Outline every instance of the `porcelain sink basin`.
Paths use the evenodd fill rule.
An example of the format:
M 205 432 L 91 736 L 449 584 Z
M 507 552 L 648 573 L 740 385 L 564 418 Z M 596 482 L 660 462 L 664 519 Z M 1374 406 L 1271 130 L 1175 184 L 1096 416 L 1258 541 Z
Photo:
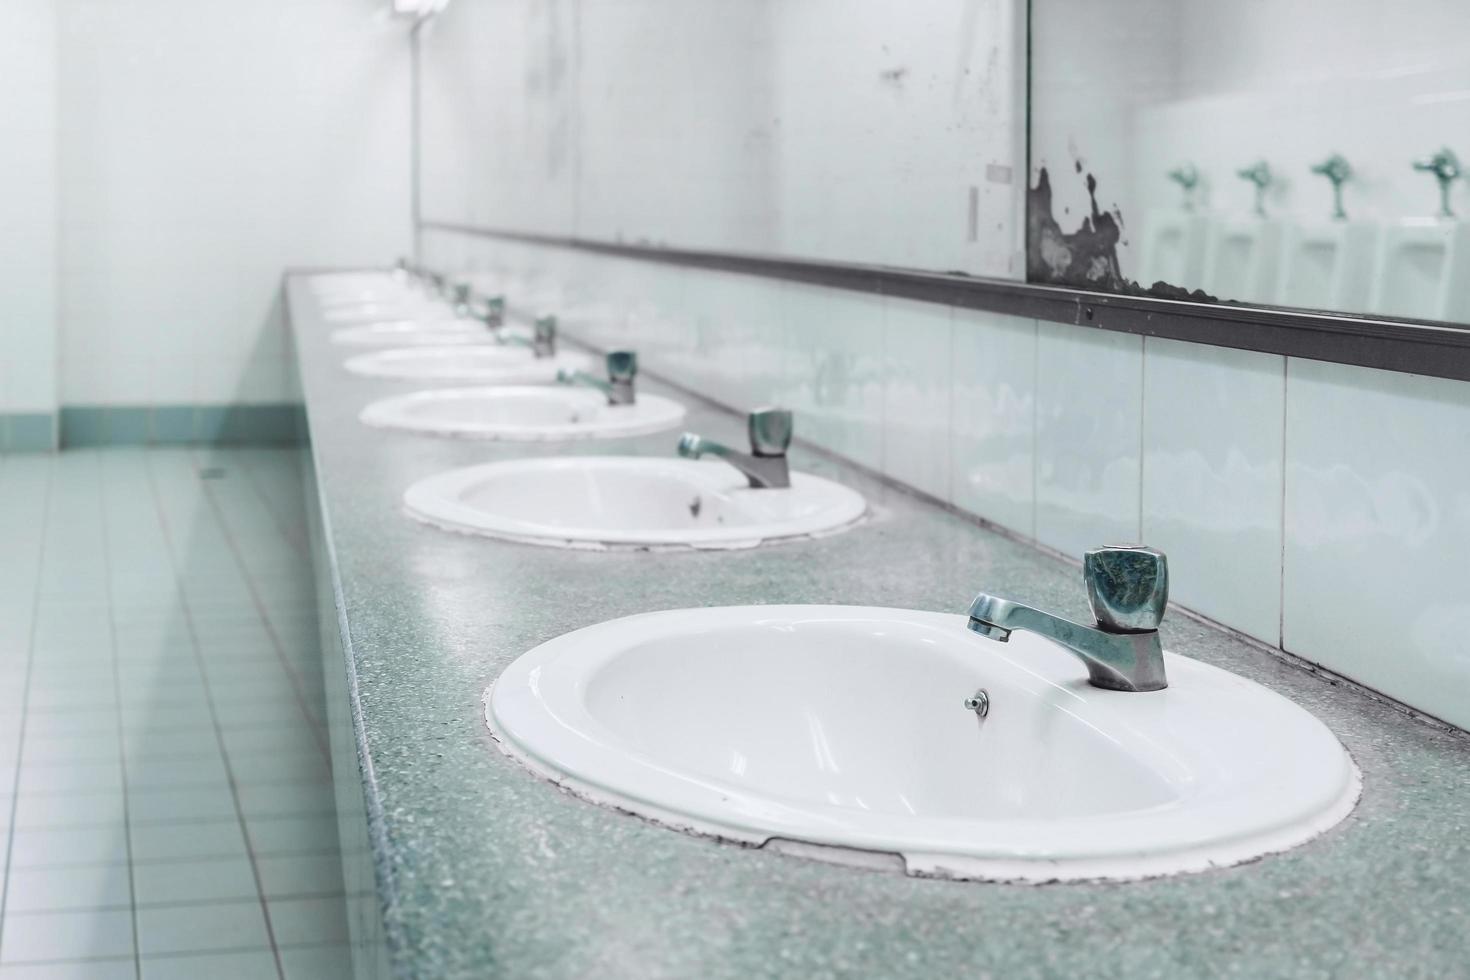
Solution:
M 386 297 L 381 299 L 361 300 L 346 300 L 323 304 L 322 317 L 332 324 L 354 324 L 399 319 L 441 319 L 453 316 L 452 310 L 448 305 L 440 302 L 410 297 L 394 298 Z
M 620 438 L 672 429 L 682 421 L 686 412 L 681 404 L 655 395 L 641 394 L 634 405 L 610 406 L 604 396 L 591 390 L 540 386 L 507 386 L 432 390 L 380 400 L 367 406 L 360 415 L 361 421 L 371 426 L 456 438 L 533 442 Z
M 720 462 L 653 457 L 564 457 L 498 462 L 451 471 L 417 482 L 404 495 L 407 512 L 421 520 L 448 529 L 537 544 L 580 548 L 711 549 L 749 548 L 764 543 L 831 533 L 851 527 L 866 511 L 865 501 L 855 491 L 816 476 L 793 472 L 789 489 L 750 489 L 742 474 Z
M 488 332 L 484 324 L 473 320 L 441 317 L 430 319 L 398 319 L 372 322 L 335 329 L 328 338 L 335 344 L 358 346 L 383 345 L 409 345 L 442 346 L 465 344 L 484 344 L 488 338 Z
M 1005 881 L 1128 880 L 1235 864 L 1303 844 L 1349 814 L 1361 789 L 1357 769 L 1341 744 L 1319 720 L 1284 697 L 1226 671 L 1166 652 L 1169 688 L 1145 694 L 1094 689 L 1079 661 L 1046 639 L 1017 631 L 1006 644 L 976 635 L 962 616 L 895 609 L 829 606 L 752 606 L 656 612 L 591 626 L 549 641 L 517 659 L 486 693 L 487 720 L 500 748 L 536 773 L 582 797 L 679 830 L 836 861 L 903 870 L 912 875 Z M 985 717 L 965 702 L 982 689 L 989 698 Z
M 347 371 L 364 376 L 397 380 L 474 382 L 492 384 L 548 384 L 555 381 L 559 371 L 572 372 L 585 369 L 591 364 L 589 358 L 577 352 L 563 351 L 552 357 L 536 358 L 529 348 L 516 345 L 452 345 L 422 346 L 374 351 L 349 358 L 345 363 Z

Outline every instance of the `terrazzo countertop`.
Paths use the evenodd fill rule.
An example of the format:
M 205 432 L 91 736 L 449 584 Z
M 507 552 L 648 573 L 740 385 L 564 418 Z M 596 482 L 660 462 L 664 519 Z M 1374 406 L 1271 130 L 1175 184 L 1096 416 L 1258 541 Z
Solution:
M 1174 613 L 1163 624 L 1166 648 L 1257 680 L 1311 710 L 1341 738 L 1362 770 L 1365 790 L 1356 812 L 1330 833 L 1292 851 L 1231 869 L 1127 884 L 997 885 L 917 879 L 832 865 L 687 836 L 583 802 L 532 776 L 496 749 L 483 720 L 482 693 L 512 659 L 544 641 L 587 625 L 650 610 L 746 603 L 849 603 L 961 612 L 982 585 L 1065 615 L 1088 615 L 1078 570 L 814 452 L 792 449 L 793 466 L 844 482 L 865 494 L 875 514 L 863 526 L 829 538 L 736 552 L 658 554 L 562 550 L 457 535 L 418 524 L 402 514 L 399 495 L 413 481 L 448 468 L 512 457 L 596 453 L 668 455 L 678 432 L 607 442 L 501 446 L 371 430 L 355 418 L 367 401 L 424 386 L 356 378 L 341 369 L 349 350 L 331 344 L 304 276 L 287 284 L 321 494 L 329 524 L 358 689 L 363 739 L 376 773 L 373 818 L 390 961 L 399 976 L 420 978 L 1089 977 L 1470 977 L 1470 738 L 1410 718 L 1395 707 L 1319 678 L 1256 647 Z M 689 405 L 688 427 L 719 440 L 743 440 L 743 420 L 644 377 L 643 389 L 677 398 Z

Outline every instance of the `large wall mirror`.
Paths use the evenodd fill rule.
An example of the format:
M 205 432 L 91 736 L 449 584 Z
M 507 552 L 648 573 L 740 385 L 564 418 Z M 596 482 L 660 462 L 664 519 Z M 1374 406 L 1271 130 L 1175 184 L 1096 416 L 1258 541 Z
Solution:
M 1470 238 L 1470 112 L 1470 3 L 1460 0 L 977 0 L 583 0 L 458 0 L 415 32 L 420 227 L 630 254 L 641 259 L 691 263 L 1179 339 L 1470 379 Z
M 1027 206 L 1027 277 L 1030 281 L 1112 292 L 1462 323 L 1470 322 L 1470 182 L 1462 169 L 1470 163 L 1470 6 L 1461 0 L 1418 0 L 1390 5 L 1374 0 L 1032 0 L 1030 24 L 1029 187 Z
M 676 248 L 963 272 L 978 276 L 1021 279 L 1022 200 L 1024 187 L 1024 0 L 928 0 L 917 4 L 864 0 L 458 0 L 426 26 L 419 36 L 423 216 L 429 220 L 655 248 Z

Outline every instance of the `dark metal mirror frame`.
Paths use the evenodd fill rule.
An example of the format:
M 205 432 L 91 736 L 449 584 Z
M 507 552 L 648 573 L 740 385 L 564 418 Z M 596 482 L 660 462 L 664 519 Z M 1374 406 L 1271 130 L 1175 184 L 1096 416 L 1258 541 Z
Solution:
M 688 267 L 743 274 L 924 301 L 1119 332 L 1460 380 L 1470 380 L 1470 329 L 1449 323 L 1379 319 L 1365 316 L 1226 304 L 1214 304 L 1094 292 L 1004 280 L 877 266 L 607 242 L 428 220 L 417 223 L 423 231 L 441 231 Z

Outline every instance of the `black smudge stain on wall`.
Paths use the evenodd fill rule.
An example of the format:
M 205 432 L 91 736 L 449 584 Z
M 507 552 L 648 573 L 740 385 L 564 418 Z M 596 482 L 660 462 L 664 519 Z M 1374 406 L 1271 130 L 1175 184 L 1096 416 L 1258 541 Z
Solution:
M 1116 249 L 1122 237 L 1122 214 L 1100 210 L 1096 198 L 1097 180 L 1090 171 L 1085 178 L 1091 211 L 1076 231 L 1068 233 L 1062 230 L 1053 213 L 1053 192 L 1047 167 L 1039 170 L 1036 185 L 1027 191 L 1026 277 L 1029 282 L 1172 299 L 1186 299 L 1200 302 L 1219 303 L 1218 299 L 1199 289 L 1192 290 L 1160 281 L 1146 287 L 1123 276 Z M 1075 168 L 1079 174 L 1082 168 L 1079 160 Z

